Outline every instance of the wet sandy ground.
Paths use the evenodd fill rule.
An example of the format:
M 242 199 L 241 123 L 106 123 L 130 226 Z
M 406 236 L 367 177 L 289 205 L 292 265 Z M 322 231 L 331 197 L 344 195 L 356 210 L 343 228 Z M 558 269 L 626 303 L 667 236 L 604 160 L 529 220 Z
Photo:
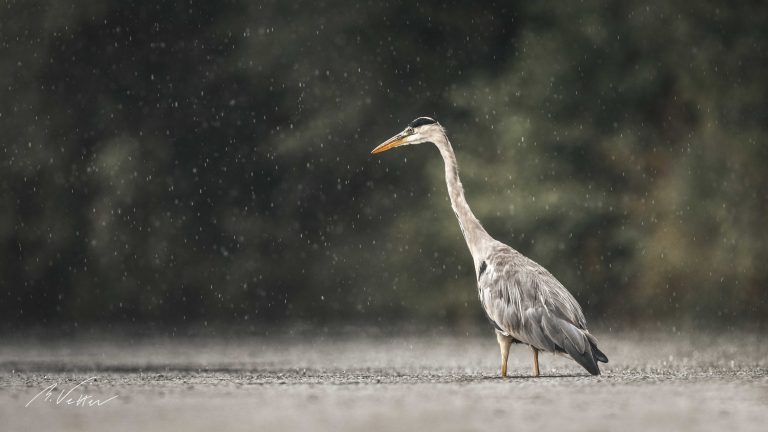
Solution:
M 498 377 L 498 348 L 490 330 L 458 336 L 433 335 L 399 336 L 369 333 L 364 336 L 348 329 L 340 334 L 309 337 L 305 331 L 278 336 L 138 337 L 100 335 L 95 337 L 5 336 L 0 343 L 0 421 L 3 431 L 53 430 L 101 431 L 332 430 L 555 430 L 715 430 L 764 431 L 768 422 L 768 343 L 760 333 L 668 334 L 661 332 L 597 332 L 603 349 L 611 360 L 600 377 L 590 377 L 572 361 L 551 355 L 540 356 L 543 378 L 530 378 L 530 349 L 514 345 L 510 357 L 511 378 Z M 55 403 L 62 389 L 67 390 L 92 376 L 96 379 L 74 390 L 67 399 L 75 400 L 84 394 L 103 400 L 115 395 L 119 396 L 103 405 L 88 407 Z M 44 393 L 25 407 L 35 394 L 57 383 L 48 402 Z

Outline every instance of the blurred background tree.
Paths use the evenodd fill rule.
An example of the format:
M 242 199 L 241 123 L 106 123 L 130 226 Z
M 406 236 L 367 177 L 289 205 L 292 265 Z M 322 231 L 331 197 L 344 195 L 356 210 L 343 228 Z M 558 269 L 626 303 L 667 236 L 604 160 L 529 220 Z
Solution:
M 548 267 L 578 298 L 592 322 L 764 323 L 768 313 L 767 179 L 768 9 L 760 2 L 682 4 L 590 1 L 575 3 L 349 2 L 37 2 L 9 2 L 0 7 L 0 160 L 0 309 L 4 322 L 220 322 L 334 321 L 475 323 L 482 320 L 470 259 L 446 197 L 441 160 L 427 145 L 369 158 L 369 150 L 419 115 L 435 116 L 448 130 L 457 153 L 470 203 L 491 234 Z

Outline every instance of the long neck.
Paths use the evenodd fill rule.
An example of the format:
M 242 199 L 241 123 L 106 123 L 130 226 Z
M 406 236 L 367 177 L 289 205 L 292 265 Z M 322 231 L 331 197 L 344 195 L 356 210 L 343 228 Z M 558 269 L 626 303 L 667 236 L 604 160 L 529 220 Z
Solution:
M 457 163 L 455 155 L 451 145 L 446 135 L 441 133 L 442 137 L 433 141 L 438 148 L 444 161 L 446 182 L 451 204 L 458 221 L 466 242 L 472 255 L 475 259 L 476 268 L 479 264 L 479 260 L 484 254 L 485 249 L 493 240 L 482 226 L 471 210 L 465 198 L 463 188 L 459 176 Z

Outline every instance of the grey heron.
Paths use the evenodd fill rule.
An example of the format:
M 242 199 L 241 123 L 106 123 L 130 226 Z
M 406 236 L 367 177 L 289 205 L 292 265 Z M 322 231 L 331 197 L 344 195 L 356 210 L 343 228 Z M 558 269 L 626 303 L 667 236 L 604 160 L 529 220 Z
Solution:
M 580 306 L 570 292 L 546 269 L 509 246 L 496 240 L 489 235 L 472 212 L 465 198 L 455 155 L 444 129 L 437 121 L 428 117 L 420 117 L 411 122 L 404 130 L 372 150 L 373 155 L 399 146 L 426 143 L 433 143 L 438 149 L 444 161 L 446 182 L 451 205 L 474 262 L 479 298 L 483 308 L 495 330 L 501 354 L 501 375 L 506 377 L 509 349 L 512 343 L 522 343 L 530 346 L 533 354 L 533 376 L 539 376 L 538 355 L 540 351 L 557 353 L 571 358 L 593 375 L 600 375 L 598 362 L 608 363 L 607 357 L 598 349 L 596 338 L 587 331 L 586 321 Z

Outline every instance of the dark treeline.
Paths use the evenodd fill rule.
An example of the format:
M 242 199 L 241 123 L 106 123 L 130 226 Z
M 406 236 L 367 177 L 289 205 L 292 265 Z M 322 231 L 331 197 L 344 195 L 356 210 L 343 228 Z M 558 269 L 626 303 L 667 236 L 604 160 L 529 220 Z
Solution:
M 763 322 L 768 314 L 768 147 L 768 10 L 762 2 L 446 2 L 297 2 L 201 1 L 187 2 L 21 1 L 0 4 L 0 310 L 4 323 L 87 321 L 155 322 L 333 320 L 474 322 L 482 319 L 471 262 L 446 196 L 440 157 L 430 146 L 403 149 L 372 158 L 368 151 L 419 115 L 433 116 L 446 126 L 457 153 L 469 202 L 490 233 L 549 268 L 577 297 L 592 322 Z

